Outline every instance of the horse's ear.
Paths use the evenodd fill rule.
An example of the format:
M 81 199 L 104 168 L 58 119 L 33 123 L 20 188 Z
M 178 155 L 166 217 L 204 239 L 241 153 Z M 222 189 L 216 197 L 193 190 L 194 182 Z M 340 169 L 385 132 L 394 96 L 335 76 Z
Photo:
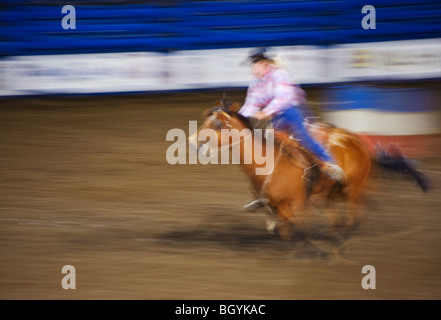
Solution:
M 232 113 L 237 113 L 240 109 L 241 107 L 239 103 L 237 102 L 236 102 L 232 104 L 228 107 L 228 110 Z
M 218 107 L 223 108 L 224 106 L 224 104 L 222 100 L 216 100 L 215 104 L 213 105 L 216 107 Z

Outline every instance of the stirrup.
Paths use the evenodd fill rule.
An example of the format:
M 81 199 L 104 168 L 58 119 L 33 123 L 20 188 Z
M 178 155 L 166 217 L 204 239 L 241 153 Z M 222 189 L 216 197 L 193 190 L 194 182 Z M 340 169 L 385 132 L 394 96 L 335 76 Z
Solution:
M 250 212 L 254 212 L 261 208 L 265 206 L 265 202 L 260 198 L 257 199 L 248 204 L 243 207 L 243 210 L 246 211 Z

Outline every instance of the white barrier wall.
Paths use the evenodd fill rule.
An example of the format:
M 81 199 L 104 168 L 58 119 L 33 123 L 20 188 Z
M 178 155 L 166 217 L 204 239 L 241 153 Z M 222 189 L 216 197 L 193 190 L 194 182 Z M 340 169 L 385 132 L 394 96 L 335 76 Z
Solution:
M 147 52 L 68 55 L 34 56 L 9 57 L 0 60 L 0 96 L 61 93 L 101 93 L 174 90 L 225 87 L 246 87 L 251 78 L 247 65 L 241 65 L 251 48 L 234 49 L 185 51 L 164 54 Z M 404 41 L 381 43 L 355 44 L 338 46 L 327 48 L 308 46 L 282 47 L 273 48 L 287 68 L 291 70 L 294 77 L 299 84 L 318 84 L 357 80 L 414 79 L 441 77 L 441 39 Z
M 328 122 L 349 130 L 355 132 L 370 134 L 374 133 L 377 135 L 387 136 L 404 135 L 423 135 L 436 133 L 440 133 L 440 122 L 439 112 L 417 112 L 411 113 L 383 112 L 379 110 L 347 110 L 345 111 L 335 111 L 323 113 L 323 118 Z
M 149 52 L 11 57 L 0 60 L 0 96 L 18 96 L 61 93 L 66 94 L 132 92 L 145 92 L 230 87 L 246 87 L 251 79 L 249 68 L 243 63 L 251 48 L 236 49 L 184 51 L 165 54 Z M 342 45 L 327 48 L 307 46 L 283 47 L 273 48 L 283 65 L 288 69 L 299 84 L 325 84 L 369 80 L 393 80 L 441 78 L 441 39 Z M 400 141 L 415 150 L 416 155 L 422 155 L 423 145 L 430 141 L 426 136 L 440 133 L 441 121 L 438 108 L 432 108 L 438 100 L 426 92 L 416 93 L 409 90 L 391 91 L 358 86 L 350 90 L 344 90 L 332 99 L 332 88 L 326 88 L 327 98 L 320 102 L 323 120 L 361 134 L 372 148 L 378 142 Z M 425 148 L 430 151 L 432 144 Z
M 248 66 L 242 64 L 250 49 L 226 49 L 224 50 L 208 50 L 184 51 L 166 54 L 156 53 L 124 53 L 36 56 L 11 57 L 0 61 L 1 78 L 0 87 L 0 95 L 20 95 L 58 93 L 96 93 L 119 92 L 154 91 L 225 87 L 246 87 L 251 79 Z M 280 56 L 285 58 L 287 62 L 286 66 L 292 70 L 296 80 L 302 83 L 310 83 L 321 82 L 324 76 L 324 70 L 321 65 L 321 50 L 310 47 L 285 47 L 279 49 Z
M 327 50 L 330 58 L 328 65 L 332 82 L 360 80 L 379 80 L 408 79 L 439 78 L 441 74 L 441 39 L 432 39 L 430 40 L 423 40 L 401 41 L 369 43 L 342 45 L 334 46 Z

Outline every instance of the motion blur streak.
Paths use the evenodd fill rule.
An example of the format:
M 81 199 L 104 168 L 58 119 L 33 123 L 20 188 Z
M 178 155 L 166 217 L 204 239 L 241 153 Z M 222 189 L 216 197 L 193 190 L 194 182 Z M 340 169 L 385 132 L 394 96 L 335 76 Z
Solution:
M 219 166 L 171 166 L 165 160 L 167 145 L 163 142 L 168 128 L 185 127 L 190 119 L 201 119 L 201 110 L 221 92 L 210 93 L 139 96 L 88 98 L 45 98 L 2 101 L 0 121 L 0 169 L 1 173 L 0 224 L 2 255 L 0 262 L 0 298 L 5 299 L 19 298 L 32 299 L 36 298 L 75 299 L 79 298 L 212 299 L 249 299 L 346 298 L 440 298 L 441 282 L 439 273 L 441 245 L 439 240 L 441 195 L 439 187 L 427 196 L 413 186 L 398 179 L 377 179 L 368 194 L 370 208 L 366 219 L 347 241 L 341 243 L 328 233 L 328 220 L 316 209 L 310 208 L 303 227 L 314 246 L 295 240 L 287 244 L 266 232 L 264 211 L 254 214 L 243 212 L 240 208 L 252 198 L 247 179 L 237 165 Z M 424 167 L 437 187 L 441 184 L 440 138 L 433 146 L 434 158 L 421 160 Z M 75 266 L 77 273 L 77 289 L 65 293 L 61 288 L 61 267 L 67 264 Z M 367 292 L 361 288 L 361 267 L 367 264 L 375 266 L 377 271 L 377 289 Z M 239 98 L 244 92 L 236 92 L 231 96 Z
M 401 299 L 441 299 L 441 89 L 441 4 L 440 0 L 336 1 L 321 0 L 277 1 L 252 0 L 234 1 L 148 1 L 96 0 L 92 1 L 6 0 L 0 3 L 0 299 Z M 323 199 L 312 198 L 310 204 L 296 216 L 298 226 L 291 241 L 284 241 L 266 231 L 266 211 L 246 212 L 241 207 L 255 199 L 247 178 L 238 165 L 168 164 L 166 133 L 175 128 L 186 131 L 190 121 L 204 122 L 203 110 L 212 108 L 220 97 L 242 105 L 251 76 L 246 60 L 250 50 L 263 47 L 276 56 L 277 64 L 287 69 L 306 93 L 306 102 L 299 106 L 312 123 L 316 119 L 356 132 L 373 152 L 379 142 L 387 149 L 390 143 L 397 143 L 409 162 L 430 178 L 431 191 L 424 194 L 413 182 L 375 171 L 362 204 L 364 212 L 356 228 L 331 233 Z M 376 271 L 375 291 L 362 289 L 363 266 L 372 266 Z M 370 4 L 376 13 L 375 29 L 362 29 L 362 7 Z M 62 285 L 64 265 L 75 269 L 75 286 Z M 70 15 L 61 8 L 72 4 Z

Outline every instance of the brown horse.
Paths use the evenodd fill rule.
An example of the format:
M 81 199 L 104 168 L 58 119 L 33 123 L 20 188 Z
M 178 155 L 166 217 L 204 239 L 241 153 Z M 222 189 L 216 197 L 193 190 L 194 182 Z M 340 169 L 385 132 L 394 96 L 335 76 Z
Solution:
M 280 237 L 290 239 L 293 225 L 298 226 L 300 221 L 299 216 L 310 195 L 321 194 L 327 197 L 329 203 L 334 203 L 337 198 L 345 201 L 348 205 L 346 227 L 350 227 L 357 222 L 357 207 L 359 203 L 372 169 L 372 159 L 368 149 L 356 135 L 346 130 L 329 125 L 322 125 L 320 130 L 324 135 L 328 149 L 336 161 L 346 173 L 346 181 L 344 185 L 340 185 L 319 170 L 320 161 L 308 152 L 295 140 L 285 133 L 278 132 L 274 134 L 275 139 L 274 148 L 269 149 L 268 141 L 256 139 L 252 132 L 254 132 L 249 120 L 237 113 L 239 107 L 237 103 L 225 108 L 221 102 L 217 102 L 215 107 L 205 112 L 205 121 L 194 135 L 189 138 L 190 142 L 199 151 L 202 147 L 223 148 L 240 147 L 240 164 L 249 178 L 256 197 L 263 199 L 272 213 L 276 214 L 277 219 L 267 220 L 267 229 L 272 232 L 277 224 Z M 264 169 L 265 165 L 258 161 L 254 152 L 250 157 L 251 161 L 247 163 L 245 159 L 250 150 L 246 145 L 247 141 L 251 141 L 254 148 L 258 147 L 264 153 L 274 151 L 274 160 L 271 168 L 265 170 L 265 174 L 256 174 L 256 168 Z M 213 129 L 217 133 L 216 141 L 198 141 L 197 135 L 204 129 Z M 244 129 L 250 129 L 248 136 L 222 137 L 226 133 L 223 129 L 236 129 L 240 132 Z M 331 207 L 327 212 L 333 230 L 339 224 L 340 220 L 337 216 L 337 211 Z

